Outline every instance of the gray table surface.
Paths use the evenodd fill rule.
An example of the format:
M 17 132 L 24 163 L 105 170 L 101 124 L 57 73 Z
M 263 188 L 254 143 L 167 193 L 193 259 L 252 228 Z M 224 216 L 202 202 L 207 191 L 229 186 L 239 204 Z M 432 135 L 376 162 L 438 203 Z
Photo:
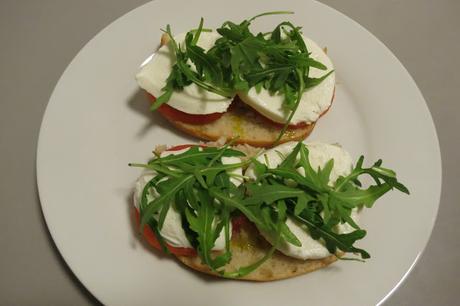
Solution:
M 52 241 L 43 219 L 36 190 L 35 171 L 35 155 L 40 122 L 52 90 L 67 65 L 89 39 L 117 18 L 147 1 L 143 0 L 93 0 L 71 1 L 47 0 L 0 0 L 0 189 L 0 305 L 93 305 L 98 303 L 69 270 Z M 326 4 L 344 13 L 366 27 L 390 48 L 412 75 L 426 99 L 437 128 L 443 158 L 443 187 L 439 214 L 431 239 L 422 257 L 407 279 L 385 305 L 457 305 L 460 269 L 456 259 L 460 251 L 459 226 L 460 208 L 458 204 L 460 180 L 457 158 L 460 146 L 458 89 L 460 85 L 459 69 L 460 39 L 460 0 L 321 0 Z

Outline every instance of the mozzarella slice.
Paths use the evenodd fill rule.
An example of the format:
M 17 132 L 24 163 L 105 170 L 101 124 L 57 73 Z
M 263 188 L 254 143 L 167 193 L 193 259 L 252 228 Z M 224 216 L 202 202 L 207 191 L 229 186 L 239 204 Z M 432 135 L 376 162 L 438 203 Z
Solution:
M 235 185 L 238 186 L 242 184 L 244 180 L 243 178 L 242 167 L 227 171 L 230 177 L 230 181 Z M 237 157 L 222 157 L 221 159 L 222 163 L 227 165 L 232 164 L 241 163 L 241 159 Z
M 305 91 L 298 107 L 292 119 L 291 124 L 297 124 L 302 122 L 311 123 L 315 122 L 323 112 L 327 110 L 331 104 L 334 93 L 335 83 L 335 73 L 333 72 L 324 80 L 320 84 Z M 258 94 L 255 88 L 251 88 L 247 93 L 238 93 L 239 97 L 247 104 L 266 117 L 278 123 L 285 123 L 290 115 L 290 111 L 283 106 L 284 102 L 284 94 L 270 94 L 268 90 L 262 89 Z M 313 41 L 308 38 L 303 37 L 308 50 L 312 54 L 309 56 L 327 66 L 327 70 L 321 70 L 314 68 L 310 68 L 309 77 L 318 78 L 324 75 L 334 69 L 331 61 L 324 51 Z
M 174 203 L 170 203 L 172 204 L 166 215 L 164 223 L 160 232 L 168 244 L 175 247 L 191 248 L 192 247 L 186 236 L 185 232 L 182 226 L 182 219 L 181 215 L 177 210 Z M 142 175 L 135 184 L 134 199 L 134 206 L 139 209 L 141 195 L 145 185 L 157 174 L 151 170 Z M 242 168 L 238 168 L 233 170 L 229 171 L 230 178 L 233 183 L 238 186 L 242 183 Z M 225 250 L 225 235 L 224 230 L 222 230 L 214 245 L 213 250 Z M 225 164 L 241 163 L 241 159 L 234 157 L 222 157 L 222 163 Z M 186 152 L 188 148 L 176 151 L 165 151 L 160 155 L 163 157 L 170 155 L 174 155 Z M 153 200 L 158 194 L 155 189 L 151 188 L 147 196 L 149 201 Z M 232 232 L 230 222 L 230 239 Z
M 313 142 L 311 143 L 305 143 L 309 151 L 309 160 L 312 167 L 315 171 L 318 167 L 323 167 L 330 159 L 334 159 L 334 166 L 330 175 L 330 184 L 333 185 L 339 176 L 346 176 L 351 172 L 353 164 L 350 154 L 343 149 L 339 145 Z M 264 152 L 257 157 L 258 161 L 265 164 L 270 168 L 276 168 L 293 150 L 297 144 L 297 142 L 287 142 Z M 245 175 L 252 179 L 257 179 L 252 164 L 246 171 Z M 302 168 L 300 168 L 299 173 L 304 174 Z
M 181 247 L 190 248 L 191 245 L 186 237 L 185 233 L 181 225 L 181 216 L 175 206 L 173 202 L 166 215 L 164 223 L 162 228 L 160 232 L 163 237 L 168 244 L 175 247 Z M 139 210 L 141 194 L 145 186 L 156 174 L 150 171 L 145 173 L 136 181 L 134 195 L 133 199 L 135 208 Z M 152 200 L 159 195 L 154 189 L 150 189 L 147 195 L 148 202 Z M 159 216 L 155 216 L 156 218 Z
M 227 98 L 211 92 L 207 91 L 193 83 L 183 88 L 183 91 L 175 91 L 169 100 L 168 105 L 180 111 L 190 114 L 202 114 L 221 113 L 226 111 L 230 105 L 233 98 Z M 150 61 L 144 64 L 136 76 L 139 86 L 157 98 L 163 93 L 162 88 L 166 85 L 166 81 L 176 61 L 175 55 L 170 44 L 161 47 L 152 57 Z M 217 32 L 201 32 L 197 45 L 206 50 L 211 48 L 220 36 Z M 176 41 L 179 45 L 183 44 L 185 39 L 185 32 L 174 37 Z M 194 65 L 190 62 L 193 69 Z
M 331 172 L 329 184 L 333 185 L 339 176 L 346 176 L 352 171 L 352 160 L 350 154 L 337 145 L 319 143 L 310 143 L 306 144 L 309 151 L 309 160 L 311 165 L 315 170 L 319 167 L 323 167 L 330 159 L 334 159 L 334 166 Z M 291 232 L 298 238 L 301 243 L 300 248 L 284 241 L 278 248 L 279 251 L 288 256 L 304 260 L 309 259 L 317 259 L 329 256 L 329 252 L 321 240 L 314 240 L 309 234 L 307 228 L 288 216 L 286 223 Z M 277 167 L 294 148 L 298 144 L 295 142 L 288 142 L 265 152 L 256 158 L 258 161 L 265 164 L 271 168 Z M 355 230 L 347 224 L 339 224 L 336 228 L 337 233 L 348 233 Z M 246 171 L 245 175 L 252 179 L 256 178 L 254 168 L 250 166 Z M 262 236 L 271 243 L 274 243 L 274 237 L 260 230 Z M 351 218 L 356 222 L 358 218 L 358 212 L 356 209 L 352 211 Z M 303 174 L 303 169 L 299 169 L 299 173 Z

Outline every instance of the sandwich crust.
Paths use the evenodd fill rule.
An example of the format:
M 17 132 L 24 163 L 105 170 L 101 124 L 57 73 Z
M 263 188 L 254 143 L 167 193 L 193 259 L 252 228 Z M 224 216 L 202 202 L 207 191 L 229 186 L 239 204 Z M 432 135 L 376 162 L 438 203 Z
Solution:
M 251 273 L 238 279 L 254 281 L 271 281 L 289 278 L 304 274 L 325 267 L 337 260 L 336 256 L 332 255 L 322 259 L 310 260 L 302 260 L 293 258 L 276 251 L 271 258 L 266 261 L 257 269 Z M 232 261 L 224 267 L 226 271 L 235 271 L 240 267 L 249 265 L 255 262 L 264 256 L 269 250 L 271 246 L 258 232 L 254 225 L 249 223 L 243 225 L 238 232 L 233 235 L 231 242 Z M 217 276 L 220 275 L 210 270 L 209 267 L 203 264 L 198 256 L 193 257 L 181 256 L 176 256 L 180 261 L 187 266 L 197 271 Z

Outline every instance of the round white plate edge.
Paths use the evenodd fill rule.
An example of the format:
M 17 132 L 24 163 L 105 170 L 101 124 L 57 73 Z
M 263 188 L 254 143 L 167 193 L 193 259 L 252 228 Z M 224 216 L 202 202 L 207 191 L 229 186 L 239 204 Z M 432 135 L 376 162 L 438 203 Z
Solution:
M 374 41 L 381 45 L 383 50 L 389 55 L 403 68 L 404 72 L 413 82 L 424 103 L 425 109 L 430 119 L 431 128 L 436 145 L 437 164 L 440 171 L 439 184 L 440 187 L 438 191 L 437 201 L 438 203 L 435 213 L 432 218 L 430 225 L 430 234 L 426 237 L 423 248 L 419 252 L 407 270 L 398 282 L 394 286 L 377 304 L 378 306 L 383 305 L 404 282 L 411 273 L 425 251 L 432 234 L 433 229 L 437 218 L 441 198 L 442 186 L 442 159 L 439 140 L 436 127 L 431 113 L 424 97 L 420 89 L 415 81 L 412 77 L 407 69 L 392 51 L 389 47 L 368 30 L 361 24 L 340 11 L 334 8 L 322 3 L 317 0 L 312 0 L 328 7 L 344 17 L 370 35 Z
M 411 79 L 418 91 L 424 103 L 425 110 L 429 117 L 434 139 L 437 145 L 436 148 L 437 162 L 440 171 L 438 197 L 436 209 L 435 213 L 432 217 L 430 225 L 430 232 L 432 232 L 439 208 L 439 204 L 441 195 L 442 181 L 442 163 L 438 137 L 435 125 L 427 104 L 419 88 L 405 67 L 388 47 L 372 33 L 356 21 L 339 11 L 331 7 L 316 0 L 310 0 L 320 5 L 324 6 L 345 18 L 365 32 L 376 42 L 381 45 L 383 50 L 395 60 L 403 69 L 408 78 Z M 39 197 L 42 211 L 45 221 L 54 243 L 58 249 L 62 257 L 71 271 L 92 295 L 100 301 L 102 301 L 93 290 L 85 285 L 81 280 L 78 273 L 69 263 L 67 255 L 64 254 L 61 244 L 55 237 L 55 229 L 49 223 L 46 211 L 42 203 L 43 194 L 39 178 L 41 173 L 39 159 L 40 161 L 40 140 L 47 116 L 47 111 L 50 106 L 49 102 L 45 109 L 42 121 L 40 125 L 40 130 L 37 143 L 36 160 L 36 178 Z M 152 4 L 152 2 L 159 2 L 154 0 L 146 3 L 133 9 L 114 20 L 95 35 L 78 51 L 61 75 L 54 88 L 50 96 L 50 102 L 56 88 L 68 70 L 76 60 L 80 52 L 100 36 L 104 34 L 105 30 L 116 21 L 127 16 L 144 7 Z M 382 304 L 395 292 L 408 276 L 415 266 L 423 253 L 431 236 L 431 234 L 425 238 L 424 246 L 420 251 L 408 269 L 390 291 L 379 301 L 378 305 Z

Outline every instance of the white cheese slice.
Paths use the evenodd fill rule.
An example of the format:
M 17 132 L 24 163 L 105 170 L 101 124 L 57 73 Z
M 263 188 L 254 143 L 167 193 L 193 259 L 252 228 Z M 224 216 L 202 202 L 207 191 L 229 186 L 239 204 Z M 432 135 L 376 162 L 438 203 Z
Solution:
M 309 151 L 309 160 L 311 165 L 315 170 L 319 167 L 324 167 L 329 159 L 334 159 L 334 166 L 331 172 L 329 184 L 333 185 L 339 176 L 346 176 L 352 171 L 352 160 L 350 154 L 337 145 L 319 143 L 310 143 L 306 144 Z M 279 251 L 288 256 L 304 260 L 309 259 L 317 259 L 329 256 L 329 252 L 321 240 L 315 240 L 309 235 L 308 230 L 302 225 L 288 216 L 286 224 L 293 234 L 298 238 L 301 243 L 301 247 L 298 247 L 286 242 L 282 243 L 278 248 Z M 289 142 L 266 151 L 256 158 L 258 161 L 265 164 L 271 168 L 278 166 L 297 144 L 296 142 Z M 355 230 L 347 224 L 339 224 L 336 229 L 337 233 L 348 233 Z M 254 180 L 256 177 L 253 167 L 249 167 L 244 175 Z M 274 243 L 274 238 L 267 233 L 261 232 L 262 236 L 270 242 Z M 358 218 L 358 213 L 356 209 L 352 211 L 351 217 L 356 222 Z M 301 168 L 299 173 L 304 174 Z
M 221 113 L 226 111 L 230 105 L 233 98 L 227 98 L 217 94 L 207 91 L 193 83 L 183 88 L 183 91 L 175 91 L 169 100 L 168 105 L 180 111 L 190 114 L 202 114 Z M 166 81 L 176 61 L 175 55 L 170 44 L 163 46 L 154 54 L 150 60 L 142 66 L 136 77 L 139 86 L 155 97 L 159 97 L 163 93 L 162 88 L 166 85 Z M 211 48 L 220 36 L 217 32 L 202 32 L 199 38 L 197 45 L 206 50 Z M 178 44 L 183 44 L 185 39 L 185 32 L 174 37 Z
M 307 89 L 304 93 L 297 109 L 292 119 L 291 124 L 297 124 L 302 122 L 311 123 L 316 121 L 322 113 L 328 109 L 332 102 L 335 85 L 335 73 L 333 72 L 317 86 Z M 283 106 L 284 102 L 284 94 L 277 94 L 271 95 L 267 89 L 262 89 L 258 94 L 255 88 L 251 88 L 247 93 L 238 93 L 239 97 L 247 104 L 266 117 L 278 123 L 285 123 L 290 115 L 290 111 Z M 327 66 L 327 70 L 322 70 L 315 68 L 310 68 L 309 77 L 318 78 L 324 75 L 334 69 L 333 65 L 330 59 L 323 50 L 315 42 L 308 38 L 303 37 L 308 50 L 312 54 L 309 56 Z
M 180 213 L 177 210 L 173 202 L 166 215 L 164 223 L 162 228 L 160 232 L 163 237 L 168 244 L 174 247 L 179 247 L 190 248 L 192 247 L 186 236 L 181 224 L 182 221 Z M 139 210 L 140 202 L 140 198 L 145 185 L 156 175 L 151 172 L 146 172 L 138 179 L 135 185 L 134 199 L 134 206 Z M 158 195 L 154 189 L 151 189 L 147 197 L 149 201 L 153 200 Z
M 230 181 L 235 185 L 238 186 L 242 184 L 244 180 L 243 178 L 242 167 L 227 171 L 230 177 Z M 227 165 L 232 164 L 241 163 L 241 159 L 237 157 L 222 157 L 221 159 L 222 163 Z
M 159 231 L 169 245 L 176 247 L 192 248 L 192 247 L 186 236 L 184 229 L 182 227 L 182 217 L 175 207 L 173 202 L 166 215 L 163 228 Z M 138 210 L 140 203 L 139 203 L 142 192 L 146 184 L 155 176 L 155 172 L 149 171 L 142 174 L 135 184 L 134 199 L 134 205 Z M 229 171 L 230 178 L 233 183 L 238 186 L 242 183 L 242 168 L 238 168 L 233 170 Z M 225 237 L 224 230 L 222 230 L 214 245 L 213 250 L 221 250 L 225 249 Z M 225 164 L 240 163 L 241 159 L 234 157 L 222 157 L 222 163 Z M 188 148 L 176 151 L 165 151 L 160 155 L 163 157 L 182 153 L 187 151 Z M 148 195 L 149 200 L 153 199 L 159 194 L 153 189 L 151 189 Z M 230 239 L 232 232 L 230 222 Z

